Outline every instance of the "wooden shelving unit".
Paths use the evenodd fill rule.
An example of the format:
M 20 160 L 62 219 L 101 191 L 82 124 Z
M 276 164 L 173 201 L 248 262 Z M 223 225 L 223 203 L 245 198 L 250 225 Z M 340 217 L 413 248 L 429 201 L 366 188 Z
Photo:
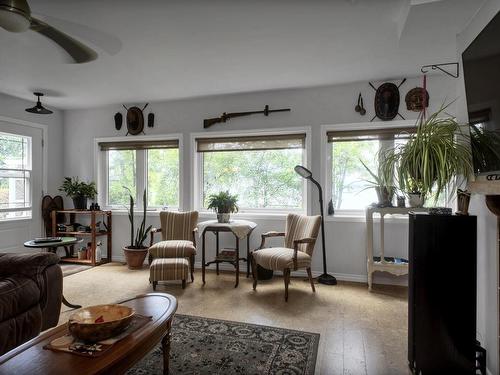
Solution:
M 90 237 L 91 247 L 91 259 L 86 259 L 82 260 L 74 257 L 62 257 L 60 262 L 80 264 L 86 264 L 94 266 L 110 262 L 112 258 L 112 211 L 80 210 L 55 210 L 51 212 L 52 222 L 52 235 L 58 236 Z M 73 231 L 69 232 L 61 232 L 57 231 L 57 222 L 56 220 L 57 214 L 68 214 L 70 219 L 69 224 L 74 224 L 76 216 L 81 215 L 90 216 L 90 232 L 77 232 Z M 106 246 L 106 256 L 103 255 L 100 262 L 96 262 L 95 255 L 95 251 L 98 237 L 107 237 Z M 100 217 L 106 224 L 107 230 L 96 232 L 96 224 Z

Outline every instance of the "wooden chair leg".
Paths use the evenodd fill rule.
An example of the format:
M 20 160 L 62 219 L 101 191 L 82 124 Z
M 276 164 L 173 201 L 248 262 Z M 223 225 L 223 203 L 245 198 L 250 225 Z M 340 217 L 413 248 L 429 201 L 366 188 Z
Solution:
M 157 281 L 154 281 L 152 282 L 153 286 L 153 290 L 156 291 L 156 287 L 158 283 Z
M 290 269 L 285 269 L 283 272 L 284 277 L 285 289 L 285 300 L 287 303 L 288 299 L 288 289 L 290 278 Z
M 253 279 L 253 290 L 256 290 L 257 284 L 257 266 L 254 258 L 252 254 L 250 254 L 252 271 Z
M 307 268 L 307 272 L 308 276 L 311 286 L 313 292 L 315 292 L 315 288 L 312 276 L 311 268 L 309 268 L 311 267 Z
M 186 281 L 184 278 L 182 281 L 182 289 L 185 289 L 186 285 Z
M 194 282 L 194 268 L 195 256 L 193 255 L 192 254 L 190 258 L 191 274 L 191 282 Z

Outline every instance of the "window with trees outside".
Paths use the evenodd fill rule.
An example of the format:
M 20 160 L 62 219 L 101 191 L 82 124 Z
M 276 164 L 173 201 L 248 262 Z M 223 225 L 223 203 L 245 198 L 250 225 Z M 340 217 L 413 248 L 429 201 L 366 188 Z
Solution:
M 21 218 L 30 218 L 32 214 L 31 205 L 31 173 L 32 169 L 31 156 L 32 152 L 31 141 L 31 137 L 17 135 L 5 133 L 0 133 L 0 220 L 5 220 Z
M 375 190 L 369 182 L 373 180 L 370 174 L 361 162 L 365 164 L 372 172 L 377 173 L 378 159 L 383 152 L 379 151 L 392 149 L 396 145 L 405 143 L 409 135 L 414 132 L 416 128 L 391 128 L 387 129 L 376 129 L 341 131 L 327 131 L 329 156 L 331 163 L 328 171 L 330 188 L 330 197 L 336 211 L 360 211 L 378 200 Z
M 105 157 L 101 158 L 104 172 L 102 184 L 99 193 L 104 195 L 105 205 L 110 208 L 122 209 L 129 205 L 129 192 L 134 196 L 137 206 L 142 208 L 142 194 L 145 188 L 147 195 L 147 208 L 154 209 L 179 208 L 179 175 L 180 171 L 179 156 L 179 140 L 170 140 L 107 142 L 100 142 L 99 146 Z
M 210 195 L 223 191 L 227 191 L 238 196 L 238 205 L 241 211 L 257 211 L 261 212 L 286 211 L 294 210 L 301 211 L 305 210 L 305 184 L 303 179 L 294 172 L 294 166 L 305 163 L 305 134 L 282 134 L 278 135 L 202 138 L 196 138 L 199 175 L 198 196 L 198 207 L 207 208 L 207 199 Z

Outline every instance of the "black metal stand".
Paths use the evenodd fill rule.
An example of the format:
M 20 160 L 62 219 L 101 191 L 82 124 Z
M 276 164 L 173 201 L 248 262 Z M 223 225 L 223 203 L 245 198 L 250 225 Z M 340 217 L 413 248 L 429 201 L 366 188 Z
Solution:
M 311 182 L 312 182 L 318 187 L 319 193 L 319 199 L 321 219 L 321 227 L 323 259 L 323 274 L 318 277 L 318 282 L 322 284 L 329 285 L 336 285 L 337 281 L 335 277 L 327 273 L 327 266 L 325 242 L 324 217 L 323 198 L 323 194 L 321 185 L 314 179 L 310 177 Z

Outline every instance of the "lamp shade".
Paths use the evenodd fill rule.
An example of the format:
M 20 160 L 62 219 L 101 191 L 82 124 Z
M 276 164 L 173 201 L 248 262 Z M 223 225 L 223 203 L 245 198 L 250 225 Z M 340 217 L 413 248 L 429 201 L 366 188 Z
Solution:
M 37 101 L 35 106 L 30 108 L 25 109 L 26 111 L 27 112 L 37 114 L 51 114 L 54 112 L 46 108 L 41 104 L 40 97 L 43 96 L 43 93 L 34 93 L 34 95 L 38 97 Z
M 300 165 L 298 165 L 294 167 L 295 172 L 305 179 L 307 179 L 311 178 L 312 174 L 312 172 L 306 168 Z

